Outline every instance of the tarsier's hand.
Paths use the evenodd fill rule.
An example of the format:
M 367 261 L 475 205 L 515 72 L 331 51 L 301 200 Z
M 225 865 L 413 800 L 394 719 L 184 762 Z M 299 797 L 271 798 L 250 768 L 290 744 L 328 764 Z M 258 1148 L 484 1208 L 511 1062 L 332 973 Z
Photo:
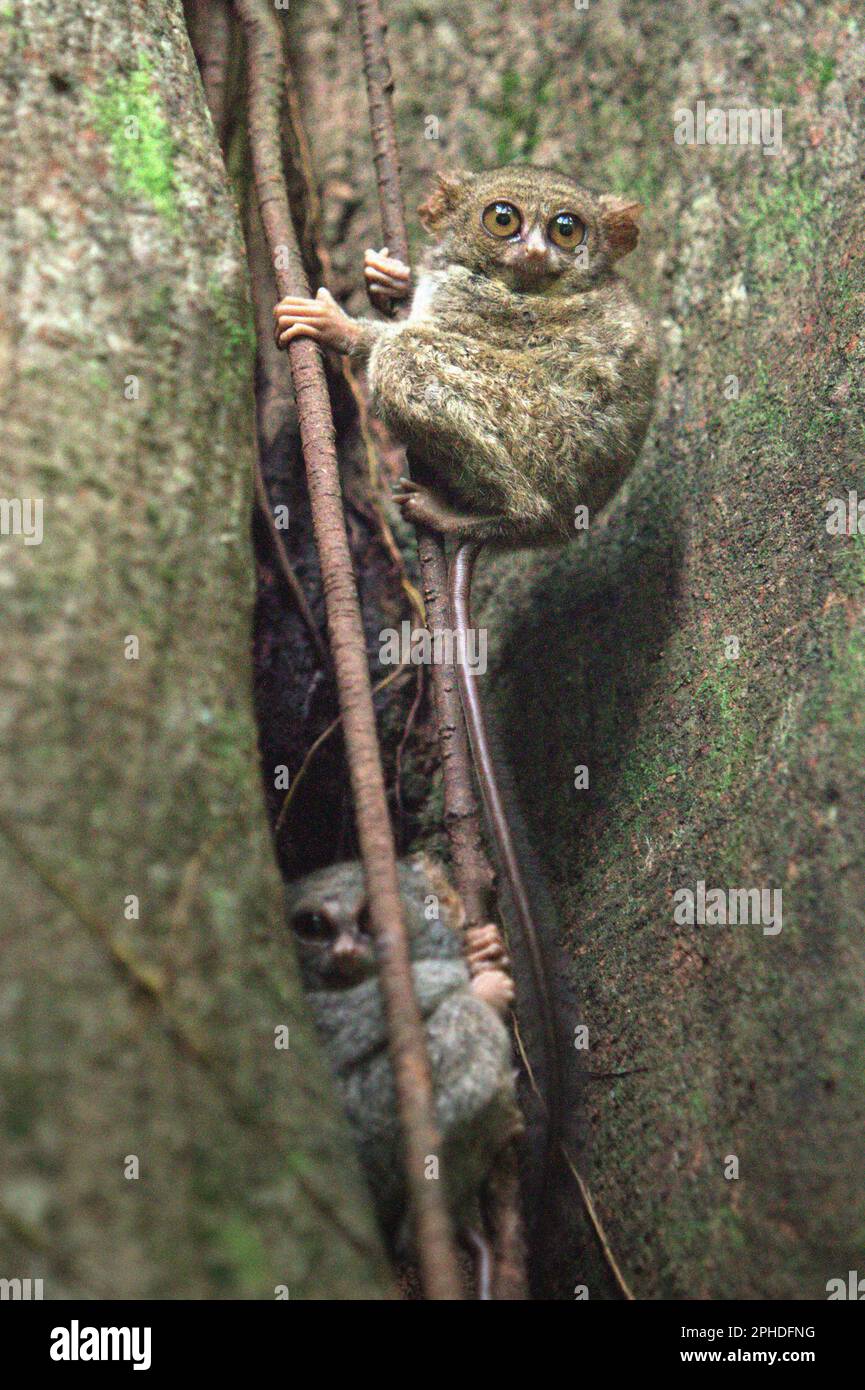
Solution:
M 409 296 L 411 289 L 411 269 L 399 259 L 389 257 L 389 248 L 385 246 L 378 252 L 371 249 L 366 250 L 364 260 L 364 272 L 368 293 L 375 303 L 379 299 L 393 300 L 403 299 Z
M 513 1003 L 515 995 L 514 983 L 510 976 L 500 969 L 485 969 L 474 977 L 471 984 L 473 994 L 501 1015 L 505 1015 Z
M 513 980 L 508 972 L 510 963 L 498 927 L 492 923 L 481 927 L 470 928 L 466 934 L 466 957 L 472 979 L 471 986 L 473 993 L 500 1014 L 505 1014 L 513 1003 L 515 995 Z
M 276 305 L 273 312 L 276 321 L 274 337 L 278 347 L 286 348 L 293 339 L 304 336 L 338 352 L 349 353 L 363 330 L 341 309 L 325 287 L 318 290 L 315 300 L 288 296 Z
M 484 926 L 469 928 L 466 934 L 466 957 L 471 975 L 493 968 L 505 970 L 509 968 L 510 962 L 498 927 L 491 923 Z

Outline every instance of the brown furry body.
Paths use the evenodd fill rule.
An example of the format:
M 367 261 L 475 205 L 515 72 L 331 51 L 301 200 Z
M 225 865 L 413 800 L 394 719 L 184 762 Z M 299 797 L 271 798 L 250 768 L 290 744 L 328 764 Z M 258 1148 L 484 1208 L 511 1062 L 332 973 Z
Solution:
M 408 450 L 421 479 L 406 480 L 394 496 L 408 520 L 466 540 L 529 544 L 560 542 L 574 534 L 576 506 L 587 506 L 591 518 L 610 499 L 636 462 L 650 419 L 658 366 L 653 326 L 613 267 L 637 245 L 639 205 L 611 195 L 598 195 L 550 169 L 513 165 L 478 174 L 439 174 L 437 188 L 420 210 L 421 220 L 437 241 L 421 269 L 408 320 L 390 325 L 349 319 L 324 288 L 312 300 L 287 298 L 275 307 L 277 342 L 285 348 L 299 334 L 368 362 L 374 409 Z M 384 251 L 365 253 L 369 292 L 402 297 L 409 293 L 410 269 Z
M 570 295 L 526 294 L 458 265 L 439 269 L 423 271 L 408 321 L 382 329 L 370 354 L 369 373 L 375 411 L 430 473 L 429 481 L 462 510 L 503 519 L 502 534 L 507 535 L 509 523 L 540 540 L 564 539 L 574 533 L 574 508 L 585 504 L 593 516 L 614 494 L 636 461 L 651 415 L 657 365 L 652 328 L 622 280 L 612 272 L 601 284 Z

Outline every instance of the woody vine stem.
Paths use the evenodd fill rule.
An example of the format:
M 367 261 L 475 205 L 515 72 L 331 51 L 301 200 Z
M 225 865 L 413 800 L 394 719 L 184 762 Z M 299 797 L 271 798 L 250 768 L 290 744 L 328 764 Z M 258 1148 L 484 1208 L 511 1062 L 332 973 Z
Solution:
M 333 424 L 320 350 L 307 339 L 292 341 L 289 351 L 314 528 L 321 569 L 328 627 L 342 718 L 359 841 L 372 923 L 381 957 L 381 979 L 403 1136 L 407 1178 L 425 1294 L 431 1299 L 460 1299 L 461 1286 L 442 1182 L 428 1181 L 424 1173 L 428 1157 L 441 1154 L 441 1142 L 435 1118 L 431 1074 L 420 1014 L 413 994 L 409 953 L 399 893 L 394 844 L 386 800 L 360 610 L 342 506 Z M 289 210 L 282 165 L 279 113 L 284 94 L 285 72 L 281 26 L 267 0 L 234 0 L 247 45 L 249 133 L 258 206 L 281 295 L 310 295 Z

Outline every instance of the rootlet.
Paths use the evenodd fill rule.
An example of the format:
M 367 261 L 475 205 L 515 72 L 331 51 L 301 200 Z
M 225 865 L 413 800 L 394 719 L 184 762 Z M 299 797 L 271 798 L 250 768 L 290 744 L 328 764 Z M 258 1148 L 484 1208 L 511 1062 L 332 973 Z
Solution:
M 151 1327 L 110 1327 L 80 1326 L 78 1319 L 73 1319 L 68 1327 L 58 1326 L 52 1329 L 50 1355 L 54 1361 L 95 1361 L 132 1361 L 134 1370 L 148 1370 L 151 1364 Z

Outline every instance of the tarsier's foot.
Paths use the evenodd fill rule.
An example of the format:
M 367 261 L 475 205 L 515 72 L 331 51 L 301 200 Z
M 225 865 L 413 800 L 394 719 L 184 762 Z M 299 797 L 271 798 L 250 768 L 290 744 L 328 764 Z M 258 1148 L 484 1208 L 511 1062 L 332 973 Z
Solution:
M 389 248 L 385 246 L 378 252 L 371 249 L 366 249 L 364 261 L 364 272 L 368 292 L 375 297 L 381 296 L 390 299 L 405 299 L 410 293 L 411 269 L 403 262 L 388 255 Z
M 309 337 L 323 346 L 345 353 L 350 352 L 361 332 L 359 326 L 341 309 L 325 287 L 318 290 L 315 300 L 289 296 L 285 297 L 274 307 L 275 327 L 275 340 L 279 348 L 286 348 L 291 341 L 300 336 Z
M 392 494 L 405 519 L 416 525 L 423 525 L 435 531 L 447 534 L 462 533 L 468 519 L 457 512 L 433 490 L 402 476 Z

